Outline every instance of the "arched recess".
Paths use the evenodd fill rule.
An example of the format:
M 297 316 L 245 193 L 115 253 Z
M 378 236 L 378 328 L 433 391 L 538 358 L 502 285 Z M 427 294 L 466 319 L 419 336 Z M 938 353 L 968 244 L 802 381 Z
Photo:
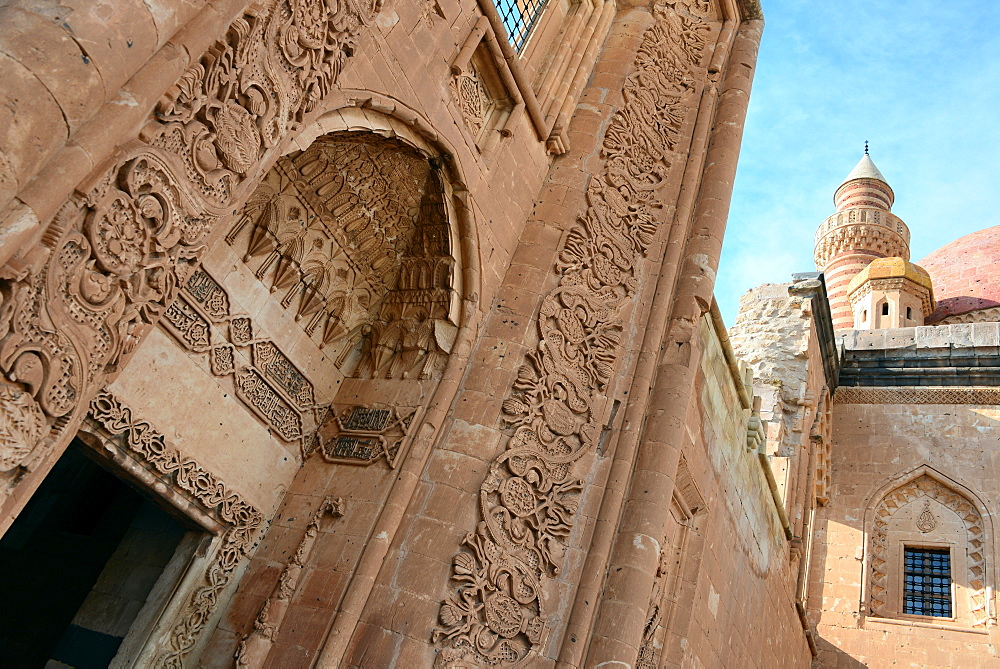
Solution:
M 478 283 L 474 232 L 464 206 L 464 186 L 455 178 L 449 153 L 423 139 L 405 124 L 374 111 L 354 109 L 332 111 L 306 129 L 261 181 L 226 236 L 260 282 L 280 297 L 281 306 L 291 311 L 306 334 L 331 357 L 346 375 L 361 378 L 440 379 L 463 318 L 461 301 L 467 287 Z
M 368 24 L 381 9 L 381 1 L 324 4 L 262 0 L 241 11 L 211 9 L 198 30 L 181 31 L 199 35 L 200 54 L 186 43 L 192 61 L 150 110 L 137 105 L 135 115 L 92 155 L 97 167 L 80 180 L 45 227 L 38 243 L 19 248 L 0 271 L 0 425 L 0 529 L 5 529 L 74 436 L 93 395 L 123 368 L 144 337 L 156 326 L 208 250 L 220 240 L 227 215 L 241 207 L 259 179 L 280 153 L 279 147 L 332 104 L 339 75 Z M 166 68 L 154 67 L 154 79 L 142 78 L 143 101 L 159 92 L 186 58 L 177 58 Z M 231 11 L 237 15 L 224 29 L 210 27 Z M 81 165 L 67 165 L 72 175 Z
M 384 100 L 374 102 L 386 111 L 350 106 L 327 113 L 298 135 L 231 221 L 225 239 L 245 265 L 242 275 L 255 277 L 318 348 L 329 365 L 322 372 L 347 376 L 314 434 L 303 440 L 304 469 L 289 490 L 313 495 L 311 471 L 318 467 L 372 464 L 372 468 L 341 467 L 333 474 L 331 494 L 345 488 L 365 491 L 347 499 L 347 515 L 356 500 L 385 509 L 405 509 L 466 368 L 478 320 L 479 259 L 476 232 L 459 167 L 447 146 L 411 111 Z M 335 639 L 349 639 L 403 516 L 384 512 L 369 523 L 356 523 L 350 530 L 318 538 L 319 544 L 348 540 L 365 547 L 351 569 L 342 607 L 330 610 Z M 278 583 L 258 613 L 258 623 L 241 638 L 240 663 L 257 667 L 266 662 L 273 641 L 281 638 L 285 612 L 294 608 L 294 591 Z M 386 448 L 384 459 L 343 452 L 339 444 L 351 442 L 351 422 L 359 407 L 370 417 L 386 411 L 388 426 L 378 437 Z M 304 557 L 301 567 L 305 573 L 321 567 Z M 371 439 L 370 424 L 356 433 Z
M 903 548 L 911 547 L 947 550 L 950 556 L 953 606 L 951 620 L 964 627 L 986 628 L 995 615 L 989 599 L 992 593 L 994 552 L 991 516 L 982 502 L 973 492 L 928 465 L 922 465 L 888 481 L 870 498 L 865 515 L 866 559 L 862 610 L 868 616 L 917 620 L 927 618 L 903 613 Z

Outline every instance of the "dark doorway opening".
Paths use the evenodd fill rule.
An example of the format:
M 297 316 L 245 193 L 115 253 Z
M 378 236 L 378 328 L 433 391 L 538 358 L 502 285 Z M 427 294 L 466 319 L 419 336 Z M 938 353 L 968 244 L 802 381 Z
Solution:
M 149 606 L 166 600 L 157 584 L 174 558 L 189 528 L 84 454 L 84 446 L 75 441 L 63 454 L 0 542 L 0 579 L 5 604 L 0 609 L 0 666 L 91 669 L 108 667 L 137 619 L 149 619 Z

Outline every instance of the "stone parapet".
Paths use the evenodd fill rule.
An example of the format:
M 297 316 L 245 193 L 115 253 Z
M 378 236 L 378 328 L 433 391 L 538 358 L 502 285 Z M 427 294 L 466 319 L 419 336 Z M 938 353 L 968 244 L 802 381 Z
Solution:
M 841 386 L 938 386 L 983 387 L 1000 386 L 1000 323 L 975 323 L 935 327 L 931 326 L 843 332 L 839 338 L 842 352 L 840 382 Z

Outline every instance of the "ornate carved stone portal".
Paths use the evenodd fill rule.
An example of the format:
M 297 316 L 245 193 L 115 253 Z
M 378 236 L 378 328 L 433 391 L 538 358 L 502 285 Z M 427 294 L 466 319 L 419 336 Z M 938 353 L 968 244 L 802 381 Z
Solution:
M 320 138 L 306 150 L 281 159 L 256 190 L 226 239 L 240 249 L 247 265 L 320 346 L 338 344 L 346 348 L 338 361 L 362 378 L 421 378 L 437 376 L 454 339 L 457 317 L 456 266 L 439 164 L 398 140 L 382 138 L 371 133 L 344 133 Z
M 16 468 L 5 476 L 7 485 L 13 485 L 28 465 L 69 442 L 90 398 L 159 320 L 195 267 L 220 218 L 241 205 L 261 168 L 331 90 L 360 33 L 382 6 L 379 0 L 350 3 L 319 3 L 308 0 L 263 0 L 242 13 L 166 93 L 139 138 L 121 144 L 114 159 L 90 175 L 60 209 L 37 246 L 22 251 L 0 270 L 0 372 L 17 386 L 0 392 L 0 445 L 3 462 Z
M 211 516 L 225 528 L 220 544 L 203 577 L 180 612 L 166 640 L 167 646 L 152 665 L 158 667 L 181 668 L 216 608 L 222 593 L 229 584 L 241 562 L 255 546 L 264 520 L 261 512 L 209 471 L 168 444 L 163 435 L 147 421 L 136 416 L 132 409 L 109 392 L 101 391 L 91 402 L 87 423 L 90 430 L 141 466 L 153 472 L 192 504 Z

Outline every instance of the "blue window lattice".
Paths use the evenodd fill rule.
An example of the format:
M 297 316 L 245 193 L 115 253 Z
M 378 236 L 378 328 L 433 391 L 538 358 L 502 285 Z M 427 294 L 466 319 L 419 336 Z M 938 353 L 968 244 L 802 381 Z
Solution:
M 509 41 L 516 51 L 520 52 L 526 43 L 532 30 L 541 14 L 547 0 L 493 0 L 508 34 Z

